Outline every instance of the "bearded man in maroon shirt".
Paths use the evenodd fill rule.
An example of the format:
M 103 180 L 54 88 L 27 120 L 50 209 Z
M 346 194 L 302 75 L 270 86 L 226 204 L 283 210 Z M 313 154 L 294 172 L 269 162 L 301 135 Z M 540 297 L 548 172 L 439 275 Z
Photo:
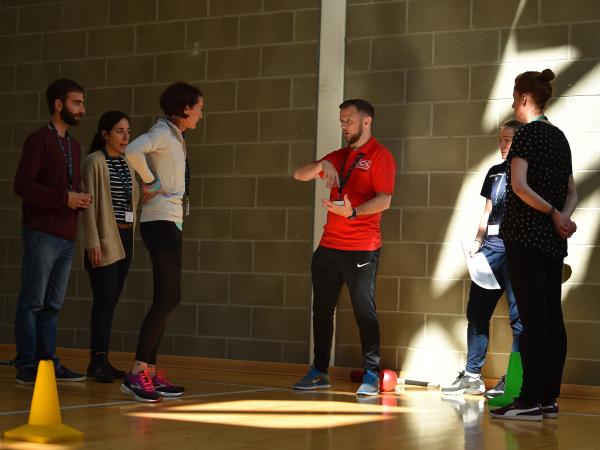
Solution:
M 22 200 L 22 236 L 24 248 L 21 270 L 22 284 L 16 307 L 15 328 L 17 383 L 31 385 L 35 383 L 38 361 L 53 359 L 57 381 L 83 381 L 85 377 L 64 367 L 55 356 L 58 313 L 63 303 L 74 253 L 74 242 L 77 236 L 78 226 L 77 211 L 91 205 L 91 194 L 78 192 L 80 184 L 80 145 L 68 133 L 68 127 L 77 125 L 85 113 L 83 87 L 71 80 L 61 79 L 51 82 L 46 91 L 46 95 L 50 117 L 49 121 L 26 138 L 14 181 L 14 191 Z

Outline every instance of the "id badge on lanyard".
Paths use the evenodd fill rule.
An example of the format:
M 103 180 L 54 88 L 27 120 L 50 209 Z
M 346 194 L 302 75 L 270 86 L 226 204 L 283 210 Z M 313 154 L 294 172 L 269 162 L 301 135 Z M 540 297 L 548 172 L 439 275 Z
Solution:
M 339 176 L 340 183 L 338 189 L 339 199 L 333 201 L 334 205 L 343 206 L 344 204 L 343 196 L 342 192 L 348 181 L 352 173 L 356 166 L 365 154 L 361 152 L 358 153 L 355 159 L 349 168 L 349 169 L 344 176 L 343 171 L 347 160 L 351 153 L 350 151 L 344 160 L 340 169 Z
M 497 225 L 488 225 L 488 229 L 487 232 L 488 236 L 495 236 L 499 234 L 499 225 L 495 224 Z

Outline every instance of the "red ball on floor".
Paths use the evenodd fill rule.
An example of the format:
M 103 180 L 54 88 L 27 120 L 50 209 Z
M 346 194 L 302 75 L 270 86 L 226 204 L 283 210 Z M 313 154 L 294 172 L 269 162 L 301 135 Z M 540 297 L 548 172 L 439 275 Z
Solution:
M 380 390 L 383 392 L 389 392 L 394 390 L 397 384 L 397 377 L 396 373 L 392 370 L 388 369 L 382 369 L 380 372 Z
M 382 369 L 379 374 L 380 380 L 380 390 L 383 392 L 387 392 L 394 391 L 397 384 L 397 377 L 396 373 L 392 370 L 388 369 Z M 352 370 L 350 376 L 351 382 L 361 383 L 364 374 L 364 370 Z

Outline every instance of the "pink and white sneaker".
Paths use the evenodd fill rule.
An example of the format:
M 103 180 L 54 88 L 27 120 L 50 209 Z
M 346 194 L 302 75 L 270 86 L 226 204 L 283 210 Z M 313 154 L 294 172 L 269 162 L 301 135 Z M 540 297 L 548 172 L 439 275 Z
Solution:
M 166 376 L 165 372 L 161 371 L 157 371 L 155 375 L 151 379 L 155 390 L 160 396 L 167 397 L 178 397 L 182 395 L 185 391 L 185 387 L 172 384 Z
M 162 401 L 162 396 L 157 392 L 151 379 L 148 375 L 147 369 L 146 370 L 137 374 L 133 374 L 130 372 L 125 375 L 123 382 L 121 386 L 121 391 L 128 394 L 133 394 L 135 400 L 141 402 L 156 403 Z

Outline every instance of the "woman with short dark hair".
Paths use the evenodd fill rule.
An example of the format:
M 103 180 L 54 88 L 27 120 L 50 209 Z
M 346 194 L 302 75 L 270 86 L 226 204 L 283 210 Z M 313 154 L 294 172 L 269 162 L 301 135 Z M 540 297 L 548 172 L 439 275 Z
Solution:
M 493 417 L 505 419 L 540 420 L 544 417 L 557 417 L 561 381 L 566 356 L 567 340 L 561 306 L 561 286 L 563 259 L 567 254 L 567 240 L 576 230 L 576 225 L 570 218 L 577 204 L 577 193 L 573 178 L 570 146 L 563 132 L 550 122 L 542 111 L 552 94 L 551 82 L 555 76 L 549 68 L 541 72 L 525 72 L 516 77 L 513 94 L 513 108 L 517 119 L 527 123 L 515 132 L 508 158 L 509 163 L 504 220 L 501 225 L 501 235 L 505 243 L 508 268 L 523 328 L 520 345 L 523 368 L 523 383 L 519 397 L 507 406 L 491 411 Z
M 160 104 L 166 117 L 160 117 L 147 133 L 142 134 L 128 145 L 125 155 L 142 180 L 142 207 L 140 226 L 143 242 L 150 254 L 153 272 L 153 300 L 142 324 L 138 340 L 135 363 L 131 371 L 125 377 L 121 388 L 124 392 L 132 394 L 136 400 L 144 402 L 159 402 L 163 397 L 176 397 L 183 394 L 185 387 L 173 385 L 164 374 L 156 370 L 157 353 L 169 315 L 179 303 L 181 297 L 182 233 L 184 211 L 188 211 L 189 173 L 183 134 L 186 130 L 195 128 L 203 114 L 204 99 L 200 90 L 186 83 L 178 82 L 168 86 L 161 96 Z
M 84 190 L 92 195 L 92 205 L 81 213 L 84 235 L 84 264 L 89 276 L 93 294 L 93 302 L 91 318 L 90 361 L 87 371 L 87 377 L 103 383 L 112 383 L 115 378 L 123 378 L 126 372 L 113 368 L 108 359 L 109 346 L 114 311 L 128 273 L 133 251 L 133 236 L 139 192 L 133 171 L 123 156 L 126 147 L 129 142 L 130 128 L 129 118 L 121 111 L 108 111 L 100 117 L 96 133 L 90 146 L 90 152 L 83 162 L 82 171 L 82 183 Z

